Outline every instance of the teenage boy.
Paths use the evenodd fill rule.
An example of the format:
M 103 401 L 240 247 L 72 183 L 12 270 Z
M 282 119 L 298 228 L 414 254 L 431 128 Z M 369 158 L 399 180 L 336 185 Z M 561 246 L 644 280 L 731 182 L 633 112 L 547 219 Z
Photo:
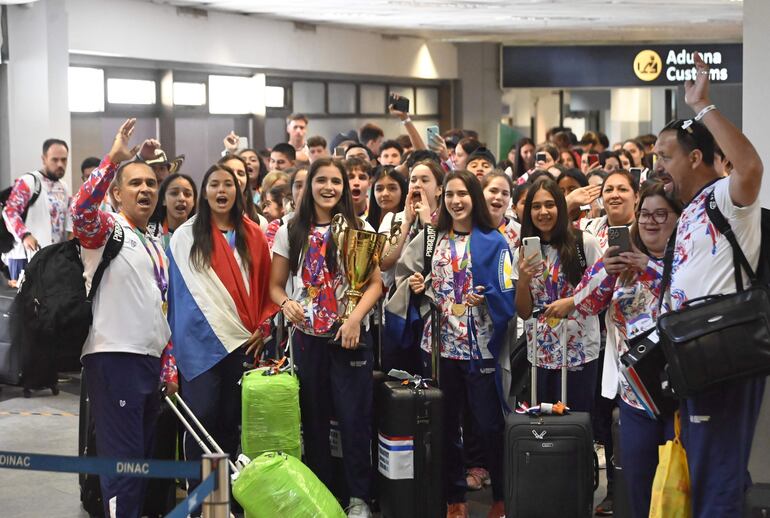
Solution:
M 371 166 L 368 161 L 357 157 L 353 157 L 345 161 L 345 169 L 347 173 L 356 214 L 361 217 L 365 217 L 368 211 L 368 193 L 371 181 Z

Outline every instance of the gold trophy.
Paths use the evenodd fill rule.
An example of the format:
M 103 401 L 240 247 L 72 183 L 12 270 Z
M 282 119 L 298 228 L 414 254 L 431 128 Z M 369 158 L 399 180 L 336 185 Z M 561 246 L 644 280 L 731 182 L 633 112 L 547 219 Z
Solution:
M 349 287 L 345 293 L 347 300 L 345 311 L 337 318 L 340 323 L 344 322 L 348 319 L 363 295 L 362 291 L 369 281 L 375 268 L 380 266 L 382 260 L 387 254 L 383 255 L 383 249 L 386 243 L 395 244 L 401 232 L 400 224 L 394 222 L 388 235 L 362 230 L 358 230 L 347 227 L 344 217 L 340 214 L 336 214 L 332 219 L 331 234 L 340 253 L 343 271 L 347 279 Z

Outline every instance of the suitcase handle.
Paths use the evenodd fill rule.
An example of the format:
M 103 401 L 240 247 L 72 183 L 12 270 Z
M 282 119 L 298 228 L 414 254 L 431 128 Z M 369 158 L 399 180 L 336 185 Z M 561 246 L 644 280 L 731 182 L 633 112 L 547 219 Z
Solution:
M 533 330 L 534 342 L 531 348 L 531 405 L 534 406 L 538 404 L 537 397 L 537 348 L 539 347 L 538 332 L 538 319 L 545 309 L 542 307 L 534 307 L 529 320 L 533 323 Z M 557 325 L 561 326 L 560 337 L 560 341 L 562 349 L 561 388 L 561 402 L 567 405 L 567 383 L 568 361 L 568 330 L 569 314 Z
M 171 408 L 190 434 L 191 434 L 202 451 L 207 454 L 210 454 L 213 452 L 211 447 L 208 444 L 210 444 L 217 453 L 228 455 L 228 462 L 234 475 L 237 475 L 240 472 L 236 465 L 230 459 L 228 454 L 226 454 L 197 418 L 178 393 L 174 395 L 176 400 L 179 404 L 202 433 L 206 441 L 208 441 L 208 444 L 200 436 L 179 409 L 165 392 L 165 387 L 161 389 L 162 395 L 169 407 Z

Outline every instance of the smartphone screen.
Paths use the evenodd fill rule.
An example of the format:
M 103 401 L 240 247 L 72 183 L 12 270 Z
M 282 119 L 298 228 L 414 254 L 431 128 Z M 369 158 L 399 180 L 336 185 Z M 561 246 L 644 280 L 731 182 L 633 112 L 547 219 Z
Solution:
M 545 152 L 540 152 L 536 153 L 536 163 L 543 162 L 543 163 L 547 161 L 547 153 Z
M 249 147 L 248 142 L 248 138 L 246 137 L 239 137 L 238 140 L 238 151 L 243 150 L 248 148 Z
M 535 236 L 536 237 L 531 237 L 523 238 L 522 242 L 523 244 L 523 252 L 526 259 L 537 253 L 537 257 L 532 261 L 542 260 L 542 253 L 540 245 L 540 238 Z
M 345 147 L 343 146 L 336 146 L 334 150 L 334 157 L 340 158 L 344 158 L 345 154 Z
M 616 246 L 619 248 L 611 255 L 617 255 L 624 252 L 631 252 L 631 246 L 629 228 L 625 226 L 611 226 L 608 230 L 608 242 L 609 246 Z
M 439 134 L 439 130 L 438 126 L 433 125 L 435 126 L 430 126 L 426 129 L 427 137 L 427 144 L 430 145 L 433 140 L 433 137 L 438 135 Z
M 635 179 L 637 183 L 639 186 L 642 180 L 641 175 L 642 177 L 643 168 L 637 167 L 631 167 L 629 171 Z
M 391 93 L 388 98 L 388 108 L 393 107 L 394 110 L 402 112 L 407 113 L 409 112 L 409 108 L 410 102 L 408 98 L 402 97 L 397 97 Z

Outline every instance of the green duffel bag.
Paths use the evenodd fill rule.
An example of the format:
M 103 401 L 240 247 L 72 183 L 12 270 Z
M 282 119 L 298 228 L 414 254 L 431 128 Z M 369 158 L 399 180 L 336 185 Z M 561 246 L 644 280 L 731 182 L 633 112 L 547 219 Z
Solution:
M 243 508 L 247 518 L 346 518 L 345 513 L 335 497 L 307 466 L 294 456 L 279 452 L 268 452 L 260 455 L 250 462 L 241 455 L 238 463 L 248 462 L 234 481 L 232 490 L 235 498 Z

